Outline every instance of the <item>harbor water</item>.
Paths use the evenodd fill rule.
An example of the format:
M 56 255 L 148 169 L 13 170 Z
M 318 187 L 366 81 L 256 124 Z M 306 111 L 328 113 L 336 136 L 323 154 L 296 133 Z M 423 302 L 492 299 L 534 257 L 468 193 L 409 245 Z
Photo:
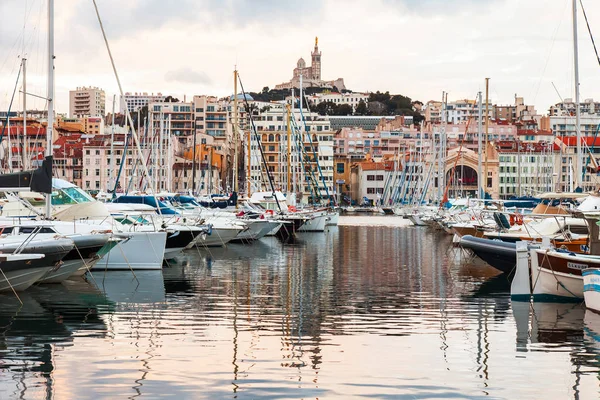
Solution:
M 282 244 L 277 238 L 264 238 L 252 244 L 191 251 L 160 271 L 128 271 L 96 272 L 86 281 L 74 279 L 60 285 L 40 285 L 20 294 L 23 305 L 12 294 L 0 294 L 0 399 L 61 399 L 171 398 L 180 399 L 330 399 L 334 398 L 393 399 L 467 398 L 518 399 L 590 399 L 599 397 L 600 347 L 600 317 L 579 304 L 510 303 L 508 278 L 452 246 L 451 236 L 424 228 L 406 226 L 396 217 L 361 218 L 344 217 L 339 227 L 332 227 L 324 233 L 302 233 L 294 244 Z M 389 227 L 379 221 L 390 218 Z

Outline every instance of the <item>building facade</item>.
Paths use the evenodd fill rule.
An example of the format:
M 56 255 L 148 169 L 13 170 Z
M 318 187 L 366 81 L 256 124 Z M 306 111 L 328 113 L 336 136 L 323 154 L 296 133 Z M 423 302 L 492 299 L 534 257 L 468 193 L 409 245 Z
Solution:
M 137 111 L 150 103 L 160 102 L 164 102 L 165 98 L 160 92 L 155 95 L 154 93 L 140 92 L 131 93 L 127 91 L 120 101 L 120 112 L 124 114 L 126 109 L 128 109 L 130 113 L 136 112 Z
M 105 91 L 96 87 L 79 87 L 75 90 L 71 90 L 69 93 L 69 117 L 99 117 L 104 118 L 105 114 Z

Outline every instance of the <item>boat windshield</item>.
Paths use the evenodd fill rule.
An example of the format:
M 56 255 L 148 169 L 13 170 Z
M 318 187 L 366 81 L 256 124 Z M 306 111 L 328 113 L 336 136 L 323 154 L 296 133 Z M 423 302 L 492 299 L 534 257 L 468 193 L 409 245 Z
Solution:
M 94 200 L 90 196 L 77 187 L 69 187 L 53 191 L 52 196 L 52 205 L 69 205 L 88 202 L 92 202 Z
M 125 217 L 115 217 L 115 220 L 120 223 L 125 225 L 144 224 L 150 224 L 150 221 L 149 221 L 141 216 L 129 216 Z

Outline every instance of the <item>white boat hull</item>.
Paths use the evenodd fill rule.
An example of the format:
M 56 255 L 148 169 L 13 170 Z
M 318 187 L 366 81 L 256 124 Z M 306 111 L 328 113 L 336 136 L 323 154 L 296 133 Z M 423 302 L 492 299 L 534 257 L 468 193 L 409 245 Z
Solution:
M 37 282 L 39 283 L 60 283 L 65 280 L 74 275 L 82 268 L 85 268 L 85 264 L 83 260 L 70 260 L 68 261 L 64 261 L 62 265 L 58 269 L 54 271 L 50 271 Z
M 337 212 L 332 212 L 327 215 L 327 219 L 325 225 L 328 226 L 336 226 L 338 225 L 339 217 L 339 213 Z
M 544 268 L 538 267 L 534 270 L 534 276 L 531 278 L 534 285 L 533 290 L 533 294 L 534 300 L 542 301 L 547 300 L 570 301 L 568 300 L 579 301 L 584 298 L 583 288 L 584 286 L 582 276 L 563 273 Z
M 241 228 L 213 228 L 211 235 L 198 235 L 195 240 L 185 248 L 188 249 L 195 247 L 214 247 L 223 246 L 232 240 L 235 239 L 242 230 Z
M 300 232 L 321 232 L 325 230 L 325 226 L 327 221 L 327 214 L 323 214 L 315 217 L 308 221 L 303 224 L 298 230 Z
M 584 289 L 583 293 L 586 307 L 596 312 L 600 312 L 600 269 L 592 268 L 583 271 L 583 279 Z
M 0 292 L 8 292 L 13 290 L 17 291 L 21 291 L 25 290 L 35 283 L 55 267 L 47 266 L 49 267 L 31 268 L 22 270 L 10 271 L 0 275 Z
M 142 270 L 153 270 L 162 269 L 162 264 L 165 252 L 167 232 L 134 232 L 127 241 L 119 243 L 107 254 L 95 264 L 92 270 L 123 270 L 127 269 Z
M 280 224 L 276 222 L 264 219 L 262 220 L 257 219 L 252 221 L 249 224 L 249 229 L 245 231 L 239 233 L 235 240 L 242 241 L 257 240 L 265 236 L 275 228 L 279 226 Z

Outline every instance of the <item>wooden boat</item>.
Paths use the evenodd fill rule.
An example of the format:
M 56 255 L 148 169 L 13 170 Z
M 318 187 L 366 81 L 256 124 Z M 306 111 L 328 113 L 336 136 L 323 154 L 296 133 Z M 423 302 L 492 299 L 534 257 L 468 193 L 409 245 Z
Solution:
M 600 268 L 600 256 L 596 256 L 586 255 L 548 249 L 535 249 L 535 257 L 531 258 L 532 283 L 534 299 L 546 301 L 580 301 L 584 298 L 583 294 L 584 288 L 582 271 L 591 268 Z

